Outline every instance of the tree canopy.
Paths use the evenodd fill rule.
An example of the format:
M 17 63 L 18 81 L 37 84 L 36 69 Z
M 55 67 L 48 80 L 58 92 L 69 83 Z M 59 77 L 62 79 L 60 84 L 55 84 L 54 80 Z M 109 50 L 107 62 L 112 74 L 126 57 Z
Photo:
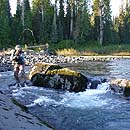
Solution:
M 90 0 L 55 0 L 55 3 L 52 3 L 51 0 L 32 0 L 32 7 L 30 7 L 29 0 L 17 0 L 16 14 L 11 15 L 10 10 L 9 0 L 1 0 L 0 5 L 0 48 L 8 47 L 17 43 L 30 45 L 37 44 L 54 43 L 56 44 L 62 41 L 67 40 L 71 40 L 75 43 L 81 44 L 83 43 L 87 44 L 89 41 L 94 42 L 98 42 L 102 45 L 111 44 L 116 44 L 117 42 L 120 44 L 124 43 L 129 45 L 130 41 L 130 3 L 126 0 L 126 5 L 122 0 L 122 4 L 120 8 L 119 16 L 112 16 L 111 6 L 110 4 L 110 0 L 92 0 L 92 3 L 90 3 Z

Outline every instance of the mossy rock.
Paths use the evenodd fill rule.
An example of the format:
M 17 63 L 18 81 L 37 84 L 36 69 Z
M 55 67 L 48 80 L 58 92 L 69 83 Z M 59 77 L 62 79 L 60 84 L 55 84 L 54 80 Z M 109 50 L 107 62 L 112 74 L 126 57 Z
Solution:
M 110 87 L 114 92 L 119 93 L 123 93 L 124 96 L 130 96 L 130 80 L 126 79 L 112 79 L 110 82 Z
M 54 65 L 53 67 L 52 63 L 47 69 L 45 73 L 39 69 L 39 67 L 37 68 L 41 71 L 39 72 L 35 70 L 35 73 L 33 73 L 33 67 L 31 71 L 30 70 L 31 74 L 31 80 L 33 85 L 35 86 L 46 87 L 58 89 L 67 90 L 71 92 L 76 92 L 85 91 L 86 87 L 87 87 L 88 81 L 87 77 L 86 77 L 82 74 L 78 72 L 71 70 L 67 68 L 60 67 L 59 65 Z M 35 64 L 35 69 L 36 67 L 38 65 L 39 65 L 39 64 L 38 63 L 36 66 Z M 40 67 L 41 65 L 41 63 L 40 65 Z
M 31 69 L 29 72 L 28 77 L 28 79 L 31 79 L 33 75 L 35 75 L 37 73 L 45 74 L 48 70 L 61 69 L 62 67 L 56 64 L 40 63 L 36 63 Z
M 130 87 L 125 87 L 124 92 L 124 96 L 128 97 L 129 95 L 130 97 Z

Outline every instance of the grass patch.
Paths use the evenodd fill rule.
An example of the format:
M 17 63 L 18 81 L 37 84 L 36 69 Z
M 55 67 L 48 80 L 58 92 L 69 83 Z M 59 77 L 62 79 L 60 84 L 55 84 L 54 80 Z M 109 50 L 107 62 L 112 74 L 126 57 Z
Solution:
M 79 55 L 81 53 L 77 50 L 72 48 L 69 49 L 65 48 L 61 50 L 58 49 L 56 52 L 56 54 L 61 55 L 65 55 L 69 56 L 74 55 Z
M 93 42 L 83 43 L 81 44 L 75 43 L 71 41 L 65 41 L 54 45 L 55 44 L 50 44 L 49 49 L 49 50 L 55 54 L 59 55 L 72 56 L 80 56 L 78 55 L 91 56 L 106 55 L 110 55 L 125 56 L 130 56 L 130 45 L 128 44 L 111 44 L 104 46 L 102 44 L 102 46 L 97 42 Z
M 58 43 L 49 43 L 49 52 L 52 54 L 60 55 L 71 56 L 80 56 L 78 55 L 91 56 L 106 55 L 110 55 L 125 56 L 130 56 L 130 45 L 128 44 L 113 44 L 101 45 L 96 41 L 89 41 L 86 43 L 78 43 L 72 40 L 64 40 Z M 34 51 L 38 52 L 43 49 L 41 48 L 35 48 Z M 5 54 L 9 52 L 9 50 L 5 50 L 5 51 L 0 52 L 0 55 L 4 53 Z M 27 48 L 27 45 L 26 44 L 23 48 L 26 52 Z

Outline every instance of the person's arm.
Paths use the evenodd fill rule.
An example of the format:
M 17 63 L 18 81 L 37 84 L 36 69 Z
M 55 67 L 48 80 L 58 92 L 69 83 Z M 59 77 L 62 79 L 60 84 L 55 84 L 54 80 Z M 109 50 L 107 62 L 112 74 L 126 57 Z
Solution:
M 15 61 L 19 58 L 18 57 L 15 53 L 15 50 L 13 50 L 10 57 L 10 61 Z
M 15 58 L 14 53 L 16 52 L 14 50 L 11 52 L 10 61 L 13 61 Z

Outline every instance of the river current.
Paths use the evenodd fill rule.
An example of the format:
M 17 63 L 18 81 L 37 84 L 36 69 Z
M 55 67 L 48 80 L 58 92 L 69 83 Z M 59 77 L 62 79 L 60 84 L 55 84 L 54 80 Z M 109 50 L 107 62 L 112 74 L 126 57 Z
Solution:
M 130 101 L 125 100 L 120 94 L 115 94 L 109 90 L 109 83 L 104 83 L 98 86 L 98 89 L 94 90 L 87 89 L 86 91 L 77 93 L 72 93 L 65 91 L 58 91 L 53 89 L 41 88 L 32 86 L 28 86 L 21 88 L 9 88 L 8 85 L 13 82 L 14 82 L 14 78 L 12 72 L 0 72 L 0 90 L 7 93 L 12 95 L 14 97 L 19 101 L 28 107 L 30 112 L 37 116 L 41 119 L 45 121 L 57 130 L 130 130 Z M 109 80 L 115 78 L 121 78 L 130 79 L 130 59 L 121 59 L 119 60 L 115 60 L 107 62 L 92 62 L 80 63 L 76 64 L 62 65 L 69 68 L 80 72 L 92 79 L 98 79 L 105 78 Z

